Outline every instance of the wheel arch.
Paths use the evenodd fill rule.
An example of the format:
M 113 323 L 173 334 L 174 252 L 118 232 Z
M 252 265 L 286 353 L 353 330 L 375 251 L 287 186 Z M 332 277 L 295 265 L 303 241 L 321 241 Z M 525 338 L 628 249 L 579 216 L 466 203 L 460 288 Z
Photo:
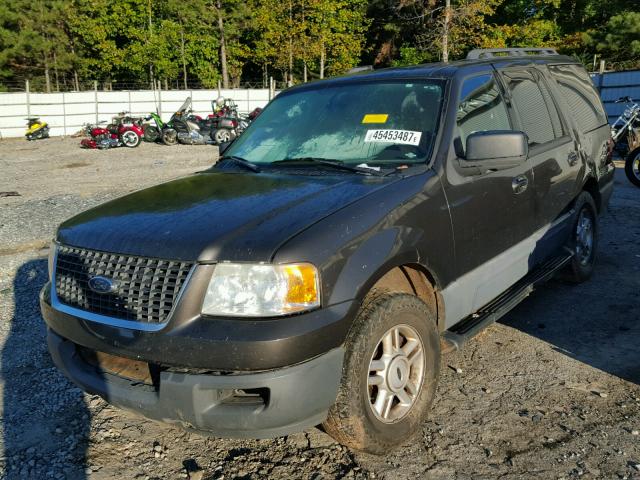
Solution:
M 414 295 L 423 301 L 433 312 L 437 320 L 439 330 L 444 329 L 444 302 L 441 294 L 437 277 L 428 267 L 416 261 L 396 261 L 381 267 L 370 279 L 367 285 L 363 286 L 360 296 L 364 303 L 367 297 L 381 293 L 408 293 Z
M 597 213 L 600 214 L 602 207 L 602 198 L 599 187 L 598 181 L 594 177 L 590 175 L 587 178 L 584 184 L 583 183 L 582 191 L 585 191 L 591 195 L 596 205 Z

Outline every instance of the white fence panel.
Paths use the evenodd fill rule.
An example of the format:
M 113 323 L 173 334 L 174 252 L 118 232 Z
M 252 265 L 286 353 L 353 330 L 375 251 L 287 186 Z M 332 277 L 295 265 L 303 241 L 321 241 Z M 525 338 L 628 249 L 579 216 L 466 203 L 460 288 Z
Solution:
M 233 99 L 238 106 L 239 113 L 247 113 L 257 107 L 264 107 L 270 99 L 270 91 L 266 89 L 250 89 L 224 90 L 180 90 L 158 91 L 149 90 L 133 91 L 98 91 L 55 93 L 50 94 L 21 92 L 17 93 L 0 93 L 0 138 L 20 137 L 25 134 L 27 117 L 39 117 L 50 125 L 50 135 L 70 135 L 79 131 L 84 123 L 95 123 L 99 121 L 110 121 L 113 116 L 122 111 L 127 111 L 136 116 L 144 116 L 159 110 L 163 119 L 167 120 L 183 103 L 188 96 L 192 96 L 192 106 L 194 113 L 204 116 L 212 112 L 211 102 L 219 96 Z

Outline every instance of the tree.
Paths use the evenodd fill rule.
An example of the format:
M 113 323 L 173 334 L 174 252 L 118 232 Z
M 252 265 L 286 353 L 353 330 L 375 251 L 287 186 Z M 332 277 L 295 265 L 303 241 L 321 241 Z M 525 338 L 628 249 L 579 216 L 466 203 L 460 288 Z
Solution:
M 584 37 L 585 43 L 591 47 L 605 58 L 612 64 L 621 68 L 636 68 L 640 67 L 640 12 L 626 11 L 612 17 L 609 20 L 602 28 L 585 33 Z

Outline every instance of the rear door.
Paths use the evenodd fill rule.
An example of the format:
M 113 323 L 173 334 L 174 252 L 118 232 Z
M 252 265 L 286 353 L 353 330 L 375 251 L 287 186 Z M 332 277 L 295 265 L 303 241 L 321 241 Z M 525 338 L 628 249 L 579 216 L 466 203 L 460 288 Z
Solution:
M 566 65 L 550 65 L 548 69 L 551 77 L 555 83 L 559 102 L 564 105 L 564 110 L 570 113 L 573 126 L 580 145 L 580 151 L 588 166 L 593 169 L 594 177 L 600 180 L 604 177 L 605 183 L 612 170 L 608 154 L 610 133 L 607 116 L 597 91 L 583 66 L 568 64 Z M 577 185 L 578 190 L 583 185 Z
M 516 128 L 526 133 L 529 138 L 529 160 L 533 173 L 535 197 L 534 220 L 537 231 L 542 235 L 537 243 L 534 257 L 537 264 L 557 252 L 565 240 L 570 222 L 568 208 L 575 197 L 577 184 L 584 166 L 579 153 L 579 146 L 559 108 L 543 72 L 537 68 L 547 68 L 543 66 L 536 68 L 506 68 L 501 73 L 508 93 L 510 108 L 516 124 Z

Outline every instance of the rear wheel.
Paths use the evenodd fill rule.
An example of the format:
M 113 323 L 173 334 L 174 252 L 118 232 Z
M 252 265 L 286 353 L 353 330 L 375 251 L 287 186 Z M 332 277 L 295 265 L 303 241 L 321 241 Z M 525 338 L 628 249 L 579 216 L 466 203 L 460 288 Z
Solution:
M 625 172 L 627 177 L 631 183 L 640 188 L 640 149 L 637 149 L 629 153 L 625 162 Z
M 214 138 L 213 138 L 216 143 L 219 144 L 231 141 L 232 137 L 231 131 L 230 130 L 225 128 L 217 129 L 214 133 Z
M 417 433 L 434 397 L 440 366 L 440 342 L 434 314 L 426 304 L 413 295 L 401 293 L 391 294 L 385 293 L 366 301 L 357 317 L 345 343 L 345 356 L 342 379 L 335 405 L 331 408 L 324 429 L 339 442 L 354 449 L 379 454 L 385 453 L 404 443 Z
M 575 253 L 567 269 L 565 277 L 568 280 L 577 283 L 583 282 L 590 278 L 594 268 L 596 256 L 598 225 L 598 218 L 596 206 L 592 196 L 588 193 L 583 191 L 577 198 L 575 207 L 577 214 L 569 240 L 568 247 Z
M 158 128 L 152 125 L 148 125 L 144 127 L 144 140 L 148 142 L 156 142 L 160 137 L 160 133 Z

